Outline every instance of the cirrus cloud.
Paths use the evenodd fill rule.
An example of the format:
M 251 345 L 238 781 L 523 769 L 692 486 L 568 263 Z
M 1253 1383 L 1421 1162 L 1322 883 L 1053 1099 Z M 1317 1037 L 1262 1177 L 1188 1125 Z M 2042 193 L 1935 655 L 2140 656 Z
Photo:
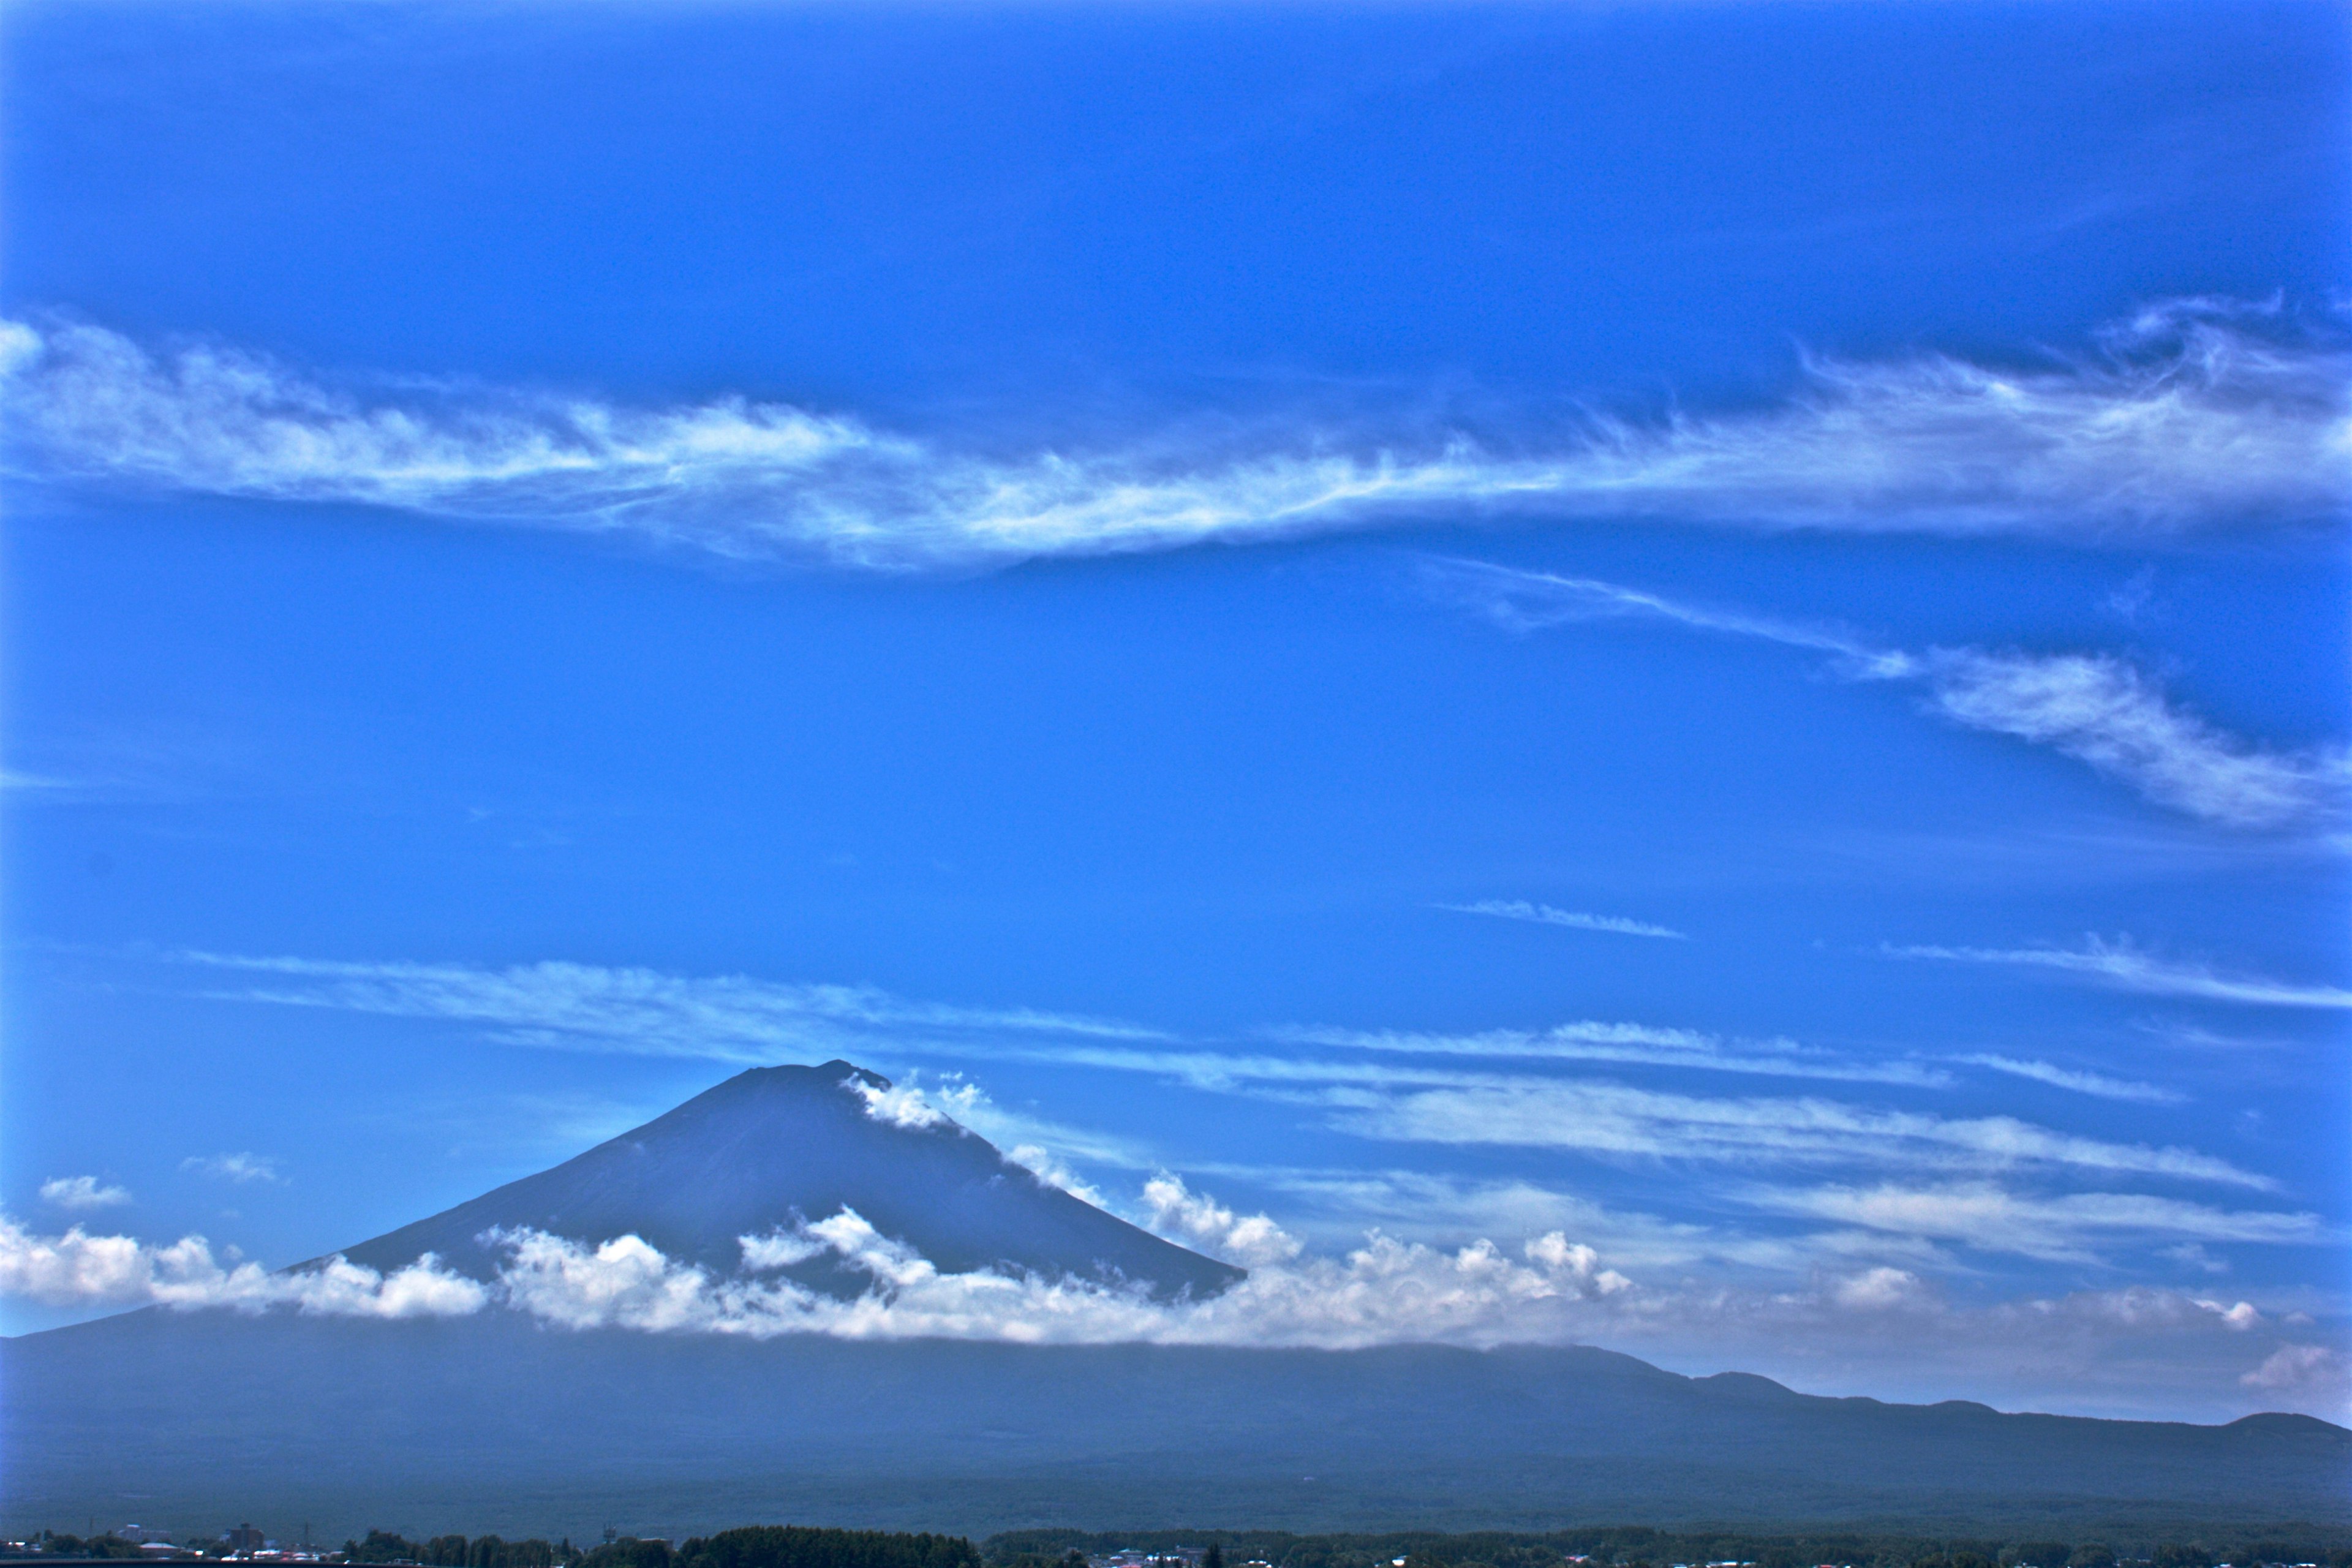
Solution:
M 0 323 L 0 369 L 19 467 L 55 479 L 114 480 L 283 501 L 355 502 L 458 519 L 632 535 L 741 560 L 801 555 L 879 569 L 1177 547 L 1202 540 L 1262 538 L 1496 511 L 1567 518 L 1611 516 L 1857 531 L 2066 531 L 2092 540 L 2253 515 L 2336 516 L 2352 487 L 2342 348 L 2285 331 L 2280 311 L 2196 299 L 2158 305 L 2105 331 L 2098 354 L 2008 369 L 1933 353 L 1875 361 L 1807 360 L 1795 395 L 1763 410 L 1641 420 L 1598 413 L 1504 445 L 1450 431 L 1297 428 L 1202 448 L 1169 435 L 1109 447 L 993 456 L 877 429 L 856 417 L 738 398 L 642 409 L 588 396 L 462 386 L 338 387 L 262 355 L 208 343 L 158 350 L 88 323 Z
M 2152 679 L 2112 654 L 1937 647 L 1916 652 L 1885 647 L 1850 630 L 1680 601 L 1620 584 L 1440 556 L 1421 562 L 1422 579 L 1433 592 L 1517 632 L 1594 622 L 1648 621 L 1696 632 L 1761 641 L 1832 656 L 1832 672 L 1848 681 L 1915 683 L 1925 688 L 1927 711 L 1963 727 L 2047 746 L 2126 784 L 2158 805 L 2242 831 L 2308 827 L 2341 819 L 2352 784 L 2352 752 L 2339 746 L 2279 751 L 2234 736 L 2171 700 Z
M 2202 962 L 2164 959 L 2133 945 L 2128 939 L 2109 941 L 2092 934 L 2079 949 L 2046 946 L 2010 949 L 1937 945 L 1888 945 L 1881 950 L 1887 957 L 2038 968 L 2080 976 L 2119 989 L 2155 994 L 2262 1005 L 2339 1009 L 2352 1007 L 2352 989 L 2325 984 L 2313 984 L 2221 971 Z

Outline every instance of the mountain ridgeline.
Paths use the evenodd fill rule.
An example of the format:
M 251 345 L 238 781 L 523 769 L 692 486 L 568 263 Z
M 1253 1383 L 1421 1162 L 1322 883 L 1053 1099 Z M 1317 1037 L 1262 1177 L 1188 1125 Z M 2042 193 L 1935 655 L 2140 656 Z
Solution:
M 408 1519 L 461 1520 L 509 1539 L 584 1538 L 616 1519 L 643 1537 L 688 1538 L 753 1518 L 966 1533 L 1045 1527 L 1545 1531 L 1595 1524 L 1895 1527 L 1957 1536 L 2006 1529 L 2171 1537 L 2271 1524 L 2352 1527 L 2352 1432 L 2304 1415 L 2263 1415 L 2217 1426 L 2005 1414 L 1966 1402 L 1924 1406 L 1806 1395 L 1747 1373 L 1690 1378 L 1592 1347 L 1390 1345 L 1350 1351 L 1134 1343 L 1064 1345 L 571 1328 L 496 1306 L 461 1317 L 395 1319 L 148 1310 L 0 1342 L 0 1531 L 124 1513 L 169 1521 L 272 1515 L 341 1534 Z M 1167 1299 L 1223 1290 L 1241 1272 L 1150 1236 L 1037 1179 L 951 1121 L 890 1115 L 882 1079 L 838 1062 L 750 1071 L 563 1164 L 348 1250 L 353 1260 L 393 1270 L 427 1251 L 483 1279 L 501 1262 L 489 1231 L 530 1226 L 587 1245 L 630 1234 L 722 1274 L 740 1264 L 739 1239 L 851 1209 L 946 1270 L 1004 1269 L 1123 1282 Z M 873 1284 L 862 1275 L 815 1284 L 845 1290 Z
M 866 1091 L 888 1091 L 888 1079 L 838 1059 L 817 1066 L 748 1069 L 653 1121 L 551 1169 L 344 1250 L 350 1260 L 388 1273 L 431 1251 L 453 1270 L 488 1279 L 499 1261 L 491 1233 L 529 1227 L 591 1246 L 633 1233 L 670 1257 L 727 1275 L 740 1265 L 739 1239 L 853 1209 L 885 1236 L 907 1243 L 946 1273 L 997 1269 L 1144 1286 L 1158 1300 L 1215 1295 L 1245 1272 L 1165 1241 L 1048 1184 L 951 1119 L 902 1120 L 873 1112 Z M 785 1271 L 817 1288 L 855 1295 L 870 1281 L 820 1259 Z

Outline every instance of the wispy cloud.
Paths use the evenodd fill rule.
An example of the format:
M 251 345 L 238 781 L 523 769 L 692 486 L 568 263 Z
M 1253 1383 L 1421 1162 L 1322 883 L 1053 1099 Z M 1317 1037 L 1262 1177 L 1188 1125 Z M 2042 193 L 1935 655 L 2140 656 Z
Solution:
M 1889 1171 L 2048 1169 L 2134 1173 L 2270 1190 L 2276 1181 L 2191 1149 L 2117 1142 L 2069 1133 L 2007 1116 L 1956 1118 L 1819 1098 L 1716 1097 L 1660 1091 L 1607 1080 L 1467 1070 L 1454 1067 L 1074 1044 L 1062 1047 L 1008 1047 L 1004 1056 L 1152 1075 L 1212 1092 L 1240 1094 L 1318 1108 L 1339 1130 L 1378 1141 L 1457 1146 L 1502 1146 L 1580 1152 L 1601 1158 L 1761 1165 L 1848 1164 Z
M 208 1156 L 193 1156 L 182 1161 L 181 1169 L 207 1178 L 243 1184 L 255 1183 L 281 1184 L 286 1180 L 279 1172 L 278 1160 L 274 1157 L 243 1152 Z
M 2228 1210 L 2168 1197 L 2103 1191 L 2045 1195 L 2021 1194 L 1985 1181 L 1949 1184 L 1915 1185 L 1889 1183 L 1863 1187 L 1835 1185 L 1752 1192 L 1747 1200 L 1759 1207 L 1889 1233 L 1956 1241 L 1975 1248 L 2058 1261 L 2094 1261 L 2092 1244 L 2123 1237 L 2191 1243 L 2311 1244 L 2330 1239 L 2318 1215 L 2263 1210 Z
M 1904 674 L 1911 668 L 1903 655 L 1873 648 L 1861 636 L 1840 629 L 1766 616 L 1738 609 L 1697 605 L 1608 581 L 1499 565 L 1474 559 L 1433 555 L 1421 563 L 1430 590 L 1515 631 L 1533 631 L 1555 626 L 1619 620 L 1656 620 L 1686 629 L 1755 639 L 1852 659 L 1870 673 Z
M 1097 1049 L 1173 1043 L 1167 1034 L 1140 1025 L 1029 1008 L 968 1007 L 902 998 L 869 987 L 782 984 L 740 976 L 691 976 L 552 961 L 505 968 L 185 952 L 176 962 L 262 980 L 205 994 L 218 999 L 457 1021 L 486 1026 L 493 1037 L 519 1044 L 761 1064 L 791 1057 L 900 1050 L 919 1043 L 982 1056 L 1187 1074 L 1228 1083 L 1227 1072 L 1276 1066 L 1267 1058 L 1212 1051 Z M 1654 1065 L 1739 1074 L 1936 1087 L 1949 1081 L 1944 1069 L 1917 1062 L 1853 1060 L 1779 1039 L 1733 1041 L 1696 1030 L 1584 1019 L 1543 1029 L 1450 1034 L 1294 1026 L 1265 1031 L 1275 1040 L 1379 1053 Z M 992 1130 L 1036 1139 L 1056 1131 L 973 1099 L 971 1086 L 943 1079 L 926 1091 L 953 1115 L 988 1120 Z M 1429 1082 L 1454 1082 L 1452 1071 L 1430 1075 Z
M 1027 1009 L 971 1007 L 904 1000 L 870 986 L 777 984 L 741 976 L 679 976 L 646 970 L 551 962 L 502 968 L 398 962 L 348 962 L 191 952 L 175 955 L 181 963 L 253 978 L 235 988 L 209 994 L 226 999 L 487 1025 L 500 1038 L 543 1047 L 691 1058 L 757 1065 L 802 1055 L 835 1055 L 909 1039 L 959 1039 L 983 1031 L 1127 1040 L 1160 1039 L 1157 1032 L 1112 1021 Z
M 2111 1142 L 2053 1130 L 2011 1117 L 1955 1118 L 1819 1099 L 1706 1098 L 1587 1080 L 1478 1081 L 1381 1094 L 1327 1095 L 1340 1125 L 1371 1138 L 1456 1145 L 1489 1144 L 1570 1151 L 1601 1156 L 1757 1163 L 1844 1163 L 1883 1170 L 2059 1168 L 2169 1177 L 2267 1190 L 2276 1182 L 2195 1150 Z
M 1995 1054 L 1977 1054 L 1953 1058 L 1962 1062 L 2098 1098 L 2147 1104 L 2178 1104 L 2187 1098 L 2177 1091 L 2144 1082 L 2122 1079 L 2094 1072 L 2066 1068 L 2044 1061 L 2017 1058 Z
M 1626 918 L 1570 911 L 1523 900 L 1487 900 L 1467 904 L 1444 904 L 1436 907 L 1453 912 L 1475 914 L 1594 931 L 1672 940 L 1687 940 L 1685 933 L 1663 926 Z
M 1731 1042 L 1702 1031 L 1587 1019 L 1539 1030 L 1496 1029 L 1466 1034 L 1296 1026 L 1268 1031 L 1269 1037 L 1285 1042 L 1390 1053 L 1484 1058 L 1641 1064 L 1746 1075 L 1939 1087 L 1950 1080 L 1941 1068 L 1908 1061 L 1859 1061 L 1804 1047 L 1786 1038 Z
M 1517 630 L 1605 620 L 1646 619 L 1696 631 L 1755 639 L 1832 656 L 1832 670 L 1851 680 L 1914 682 L 1926 687 L 1929 711 L 1965 727 L 2046 745 L 2118 780 L 2159 805 L 2235 829 L 2307 826 L 2342 816 L 2352 784 L 2352 753 L 2341 748 L 2282 752 L 2232 736 L 2172 703 L 2149 678 L 2116 657 L 2096 653 L 2035 654 L 1969 648 L 1938 648 L 1912 652 L 1875 645 L 1857 633 L 1687 603 L 1610 582 L 1436 557 L 1422 563 L 1432 590 Z
M 2111 942 L 2091 935 L 2081 948 L 2037 947 L 2009 949 L 1931 945 L 1890 945 L 1882 950 L 1888 957 L 2032 967 L 2080 975 L 2114 987 L 2141 993 L 2252 1005 L 2336 1009 L 2352 1007 L 2352 990 L 2332 985 L 2301 984 L 2220 971 L 2203 963 L 2164 959 L 2132 945 L 2127 940 Z
M 38 1191 L 43 1202 L 69 1210 L 86 1210 L 129 1205 L 133 1199 L 128 1189 L 119 1184 L 102 1184 L 98 1177 L 86 1174 L 45 1181 Z
M 15 769 L 0 768 L 0 791 L 35 794 L 69 792 L 77 790 L 79 786 L 74 780 L 48 774 L 36 773 Z
M 2270 751 L 2232 737 L 2171 704 L 2148 678 L 2118 658 L 2101 654 L 2034 655 L 1939 649 L 1923 660 L 1934 710 L 1965 726 L 2046 744 L 2132 786 L 2151 800 L 2201 818 L 2236 827 L 2273 827 L 2310 821 L 2340 809 L 2352 776 L 2352 760 L 2342 752 L 2292 753 Z
M 2156 308 L 2105 332 L 2096 355 L 2006 370 L 1936 354 L 1866 362 L 1811 360 L 1797 395 L 1776 408 L 1643 422 L 1598 414 L 1503 447 L 1454 433 L 1391 435 L 1324 427 L 1203 449 L 1167 437 L 1121 447 L 992 457 L 875 429 L 856 417 L 732 398 L 669 408 L 633 408 L 590 397 L 467 387 L 337 388 L 263 356 L 210 344 L 156 350 L 89 324 L 0 326 L 0 361 L 19 465 L 55 477 L 121 479 L 224 495 L 391 506 L 439 516 L 631 533 L 741 559 L 807 553 L 875 568 L 1168 547 L 1212 538 L 1264 537 L 1498 510 L 1569 518 L 1608 515 L 1861 531 L 2062 530 L 2092 539 L 2249 516 L 2336 515 L 2352 489 L 2352 444 L 2345 441 L 2345 353 L 2285 333 L 2276 312 L 2190 300 Z
M 968 1057 L 1153 1076 L 1201 1089 L 1307 1108 L 1332 1129 L 1382 1142 L 1570 1151 L 1604 1161 L 1840 1172 L 1912 1182 L 2022 1171 L 2111 1180 L 2117 1173 L 2268 1190 L 2273 1180 L 2196 1150 L 2085 1136 L 2007 1116 L 1958 1117 L 1841 1099 L 1675 1092 L 1535 1068 L 1602 1063 L 1928 1089 L 1948 1083 L 1948 1069 L 1926 1063 L 1849 1058 L 1781 1040 L 1729 1040 L 1699 1031 L 1589 1019 L 1541 1030 L 1496 1030 L 1458 1035 L 1318 1027 L 1273 1031 L 1286 1051 L 1181 1045 L 1139 1026 L 1033 1010 L 944 1007 L 853 987 L 781 986 L 740 976 L 700 978 L 556 963 L 503 969 L 182 954 L 178 961 L 267 983 L 221 993 L 231 998 L 475 1023 L 496 1037 L 592 1049 L 761 1061 L 864 1047 L 900 1055 L 910 1040 Z M 954 1074 L 869 1095 L 876 1115 L 927 1121 L 947 1115 L 974 1125 L 1048 1178 L 1098 1197 L 1066 1162 L 1151 1170 L 1154 1154 L 995 1106 L 975 1084 Z M 1978 1063 L 2055 1081 L 2046 1065 L 1989 1058 Z

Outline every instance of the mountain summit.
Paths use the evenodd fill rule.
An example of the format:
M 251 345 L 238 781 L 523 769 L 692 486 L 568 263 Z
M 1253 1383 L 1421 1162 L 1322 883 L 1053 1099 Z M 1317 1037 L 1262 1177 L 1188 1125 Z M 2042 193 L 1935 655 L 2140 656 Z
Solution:
M 888 1099 L 890 1080 L 843 1060 L 745 1070 L 653 1121 L 551 1169 L 344 1250 L 350 1260 L 389 1273 L 432 1251 L 455 1270 L 488 1279 L 500 1262 L 489 1232 L 530 1227 L 591 1246 L 633 1233 L 670 1257 L 727 1275 L 740 1266 L 740 1240 L 853 1209 L 884 1235 L 909 1245 L 945 1273 L 990 1269 L 1145 1285 L 1160 1300 L 1216 1295 L 1245 1272 L 1162 1240 L 1050 1184 L 948 1117 Z M 823 1265 L 803 1282 L 854 1293 L 865 1280 L 825 1277 Z

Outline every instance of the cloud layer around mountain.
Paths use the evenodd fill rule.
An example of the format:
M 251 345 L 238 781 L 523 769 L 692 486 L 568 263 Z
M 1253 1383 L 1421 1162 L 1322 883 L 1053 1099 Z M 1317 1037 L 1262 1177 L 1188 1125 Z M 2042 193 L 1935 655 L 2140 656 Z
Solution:
M 1307 1254 L 1263 1215 L 1242 1218 L 1171 1179 L 1156 1198 L 1177 1230 L 1257 1262 L 1246 1280 L 1213 1299 L 1168 1303 L 1100 1283 L 984 1272 L 946 1273 L 851 1210 L 741 1242 L 742 1268 L 724 1276 L 669 1258 L 634 1234 L 585 1243 L 528 1229 L 496 1233 L 505 1261 L 488 1285 L 446 1273 L 431 1257 L 386 1276 L 335 1258 L 299 1270 L 267 1275 L 248 1261 L 224 1268 L 199 1237 L 155 1248 L 124 1237 L 43 1237 L 0 1221 L 0 1287 L 51 1300 L 371 1318 L 458 1317 L 503 1309 L 556 1328 L 765 1338 L 804 1333 L 867 1340 L 941 1339 L 1032 1344 L 1139 1343 L 1345 1349 L 1395 1343 L 1491 1345 L 1717 1341 L 1723 1354 L 1765 1332 L 1781 1345 L 1870 1345 L 1890 1356 L 1934 1343 L 1941 1353 L 2048 1363 L 2137 1345 L 2206 1364 L 2240 1392 L 2341 1415 L 2352 1398 L 2341 1355 L 2308 1338 L 2318 1326 L 2302 1312 L 2266 1310 L 2252 1302 L 2144 1287 L 1965 1306 L 1915 1271 L 1882 1263 L 1817 1275 L 1800 1289 L 1741 1290 L 1677 1279 L 1646 1284 L 1608 1266 L 1596 1249 L 1554 1230 L 1509 1251 L 1484 1240 L 1445 1249 L 1373 1233 L 1343 1256 Z M 864 1291 L 847 1298 L 810 1290 L 775 1271 L 822 1255 L 866 1280 Z M 1864 1208 L 1891 1194 L 1853 1194 Z

